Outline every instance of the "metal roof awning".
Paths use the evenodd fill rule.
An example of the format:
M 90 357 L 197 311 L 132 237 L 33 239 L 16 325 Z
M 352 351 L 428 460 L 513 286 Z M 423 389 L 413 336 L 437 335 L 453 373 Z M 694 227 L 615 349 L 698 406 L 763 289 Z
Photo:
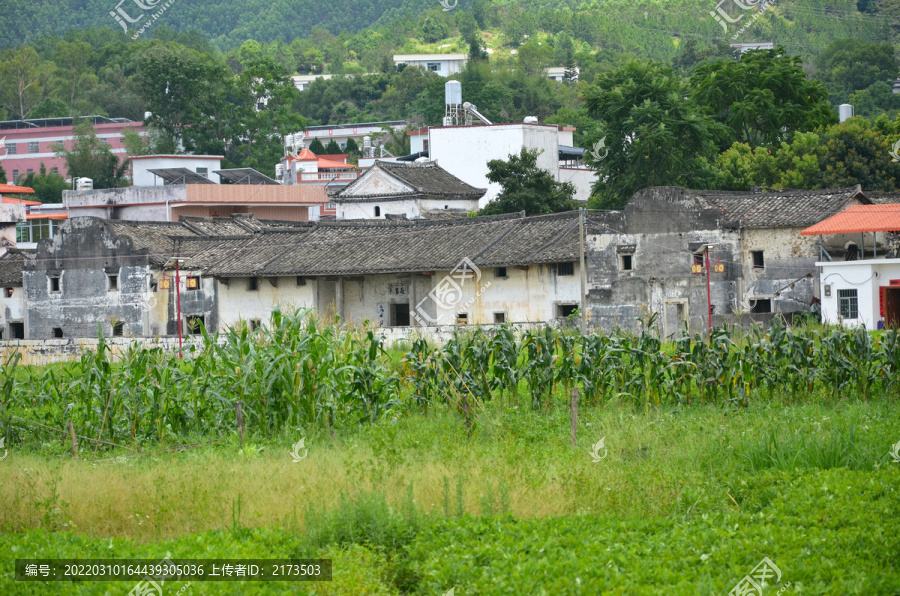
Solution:
M 839 234 L 900 231 L 900 204 L 882 204 L 878 205 L 855 205 L 802 231 L 802 236 Z
M 277 181 L 252 168 L 233 168 L 235 169 L 215 170 L 214 173 L 218 174 L 223 181 L 228 184 L 263 185 L 280 185 Z
M 187 168 L 162 168 L 158 169 L 148 169 L 148 171 L 163 179 L 165 185 L 190 184 L 214 184 L 216 183 L 203 176 Z
M 584 156 L 586 152 L 586 150 L 582 148 L 562 145 L 559 145 L 558 149 L 559 153 L 559 159 L 562 160 L 577 158 Z

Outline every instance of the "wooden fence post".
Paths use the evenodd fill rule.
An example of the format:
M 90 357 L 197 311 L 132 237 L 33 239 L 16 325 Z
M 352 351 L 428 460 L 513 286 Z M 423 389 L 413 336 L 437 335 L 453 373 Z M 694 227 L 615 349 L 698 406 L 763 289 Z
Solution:
M 236 415 L 236 419 L 240 435 L 240 439 L 241 449 L 245 448 L 244 447 L 244 426 L 242 414 L 242 401 L 235 401 Z
M 68 427 L 71 439 L 73 455 L 76 459 L 78 455 L 77 450 L 77 444 L 76 437 L 73 424 L 71 420 L 68 423 Z

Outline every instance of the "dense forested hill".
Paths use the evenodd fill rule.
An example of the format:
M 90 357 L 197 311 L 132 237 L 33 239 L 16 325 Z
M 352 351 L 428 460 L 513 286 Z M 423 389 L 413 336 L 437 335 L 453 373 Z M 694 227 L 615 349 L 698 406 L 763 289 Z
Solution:
M 160 5 L 170 4 L 153 26 L 164 25 L 180 32 L 195 30 L 225 51 L 251 39 L 261 42 L 281 41 L 289 44 L 293 39 L 307 37 L 317 26 L 337 35 L 344 31 L 353 33 L 372 26 L 384 25 L 431 10 L 442 14 L 434 18 L 451 17 L 463 12 L 471 14 L 482 29 L 497 28 L 513 43 L 541 31 L 551 34 L 565 32 L 589 44 L 659 60 L 673 57 L 678 39 L 729 40 L 735 31 L 724 32 L 709 13 L 715 8 L 714 0 L 621 0 L 580 2 L 575 0 L 497 0 L 462 0 L 453 12 L 441 12 L 438 0 L 334 0 L 328 3 L 315 0 L 124 0 L 118 4 L 113 0 L 43 0 L 35 2 L 1 0 L 0 9 L 5 26 L 0 29 L 0 48 L 30 43 L 42 35 L 63 35 L 67 30 L 118 25 L 110 14 L 118 6 L 135 18 L 142 12 L 139 2 L 155 11 Z M 772 4 L 767 16 L 754 23 L 739 37 L 746 40 L 763 39 L 776 41 L 795 54 L 813 54 L 833 39 L 851 37 L 877 41 L 891 40 L 900 14 L 896 0 L 797 0 Z M 734 13 L 735 6 L 726 9 Z

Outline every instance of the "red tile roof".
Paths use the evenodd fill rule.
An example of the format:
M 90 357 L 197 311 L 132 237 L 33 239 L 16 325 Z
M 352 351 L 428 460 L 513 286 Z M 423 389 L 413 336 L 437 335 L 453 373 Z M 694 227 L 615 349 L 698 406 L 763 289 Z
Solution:
M 20 186 L 5 184 L 0 184 L 0 193 L 19 194 L 34 194 L 34 190 L 32 188 Z
M 2 204 L 23 204 L 27 206 L 32 206 L 41 205 L 43 204 L 39 201 L 28 200 L 9 197 L 2 197 Z
M 875 232 L 900 231 L 900 204 L 879 204 L 877 205 L 859 205 L 853 206 L 802 231 L 801 235 L 816 235 Z

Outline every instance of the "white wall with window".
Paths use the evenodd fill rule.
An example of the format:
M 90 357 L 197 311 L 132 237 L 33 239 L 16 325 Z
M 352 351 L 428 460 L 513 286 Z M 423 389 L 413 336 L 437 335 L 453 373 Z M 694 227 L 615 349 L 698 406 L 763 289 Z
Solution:
M 851 327 L 864 326 L 868 329 L 878 329 L 893 320 L 897 321 L 897 314 L 890 311 L 900 304 L 900 259 L 871 259 L 859 261 L 818 262 L 822 317 L 823 323 Z
M 16 244 L 18 248 L 30 249 L 35 248 L 40 240 L 52 238 L 57 232 L 62 221 L 44 218 L 42 219 L 32 219 L 22 222 L 16 224 Z

